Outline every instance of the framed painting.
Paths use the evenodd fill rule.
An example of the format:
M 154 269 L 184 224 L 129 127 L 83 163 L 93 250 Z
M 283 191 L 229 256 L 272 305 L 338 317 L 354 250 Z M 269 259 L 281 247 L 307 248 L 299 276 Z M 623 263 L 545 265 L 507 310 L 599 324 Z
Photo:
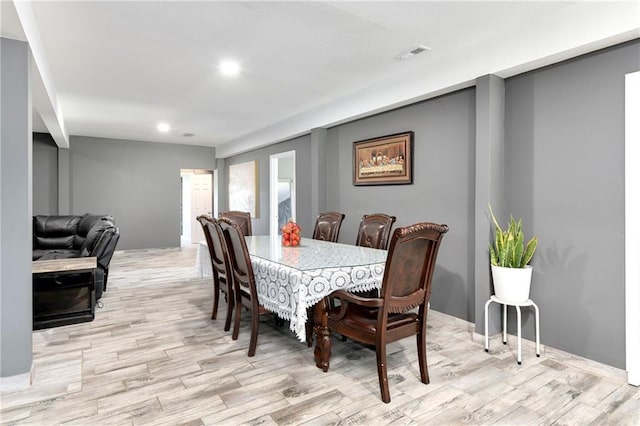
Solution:
M 234 164 L 229 166 L 229 179 L 228 190 L 229 210 L 235 210 L 239 211 L 250 212 L 252 218 L 257 218 L 259 213 L 258 204 L 258 165 L 257 161 L 251 161 L 249 162 Z
M 378 185 L 401 184 L 411 184 L 413 180 L 413 132 L 407 132 L 354 142 L 353 147 L 353 185 Z

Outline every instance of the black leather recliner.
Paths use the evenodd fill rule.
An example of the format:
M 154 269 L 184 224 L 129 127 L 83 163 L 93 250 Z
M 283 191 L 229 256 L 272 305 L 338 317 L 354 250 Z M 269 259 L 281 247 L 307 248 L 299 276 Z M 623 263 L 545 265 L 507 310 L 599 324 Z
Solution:
M 94 215 L 86 214 L 82 216 L 50 216 L 38 215 L 33 217 L 33 260 L 42 260 L 72 258 L 85 256 L 96 257 L 98 266 L 96 270 L 95 296 L 96 300 L 100 299 L 103 292 L 106 288 L 110 261 L 112 257 L 120 235 L 112 215 Z

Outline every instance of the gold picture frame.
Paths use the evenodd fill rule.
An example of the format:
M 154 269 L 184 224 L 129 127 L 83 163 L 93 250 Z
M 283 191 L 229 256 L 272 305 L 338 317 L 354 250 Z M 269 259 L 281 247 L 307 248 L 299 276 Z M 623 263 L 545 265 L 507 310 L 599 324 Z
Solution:
M 353 185 L 376 185 L 413 184 L 413 143 L 414 135 L 412 131 L 400 133 L 354 142 L 353 147 Z
M 228 199 L 228 206 L 230 210 L 249 212 L 252 218 L 257 218 L 259 213 L 258 198 L 258 163 L 255 159 L 254 161 L 230 165 L 229 170 Z

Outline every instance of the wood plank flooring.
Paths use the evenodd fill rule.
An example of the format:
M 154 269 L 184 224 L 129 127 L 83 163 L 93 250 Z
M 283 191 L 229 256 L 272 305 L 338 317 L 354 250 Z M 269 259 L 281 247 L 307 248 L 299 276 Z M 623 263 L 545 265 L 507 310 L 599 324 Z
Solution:
M 249 320 L 243 320 L 239 341 L 231 340 L 231 333 L 223 331 L 225 304 L 220 306 L 217 320 L 211 320 L 212 280 L 195 278 L 195 247 L 181 249 L 118 251 L 112 260 L 108 287 L 94 321 L 33 332 L 34 384 L 26 390 L 2 393 L 0 404 L 1 424 L 152 425 L 280 425 L 295 424 L 334 425 L 420 424 L 447 425 L 480 424 L 531 425 L 640 425 L 640 389 L 626 384 L 624 372 L 544 346 L 541 358 L 536 358 L 533 343 L 523 340 L 523 365 L 517 366 L 515 340 L 505 347 L 496 335 L 489 354 L 484 352 L 482 336 L 474 335 L 468 323 L 434 311 L 429 314 L 428 359 L 431 384 L 420 383 L 415 340 L 411 338 L 387 346 L 391 404 L 380 401 L 374 350 L 334 338 L 330 371 L 326 374 L 314 366 L 313 350 L 301 343 L 286 327 L 277 327 L 272 318 L 262 318 L 256 356 L 248 359 Z

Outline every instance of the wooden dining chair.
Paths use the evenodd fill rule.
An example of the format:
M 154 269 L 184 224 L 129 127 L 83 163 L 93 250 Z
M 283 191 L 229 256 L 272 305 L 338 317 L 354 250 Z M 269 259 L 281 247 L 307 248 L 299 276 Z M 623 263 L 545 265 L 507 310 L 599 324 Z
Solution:
M 390 397 L 387 374 L 386 344 L 413 335 L 417 335 L 417 345 L 420 373 L 422 382 L 428 385 L 429 379 L 426 354 L 427 306 L 431 292 L 431 282 L 439 247 L 443 236 L 448 230 L 448 226 L 431 223 L 419 223 L 414 225 L 396 229 L 393 234 L 386 262 L 381 291 L 381 298 L 366 298 L 341 290 L 331 294 L 340 300 L 340 306 L 330 308 L 328 314 L 328 325 L 331 330 L 366 345 L 375 346 L 380 389 L 383 402 L 390 403 Z
M 396 216 L 390 216 L 385 214 L 377 213 L 378 214 L 363 215 L 359 228 L 356 241 L 356 246 L 368 247 L 378 249 L 382 249 L 386 250 L 388 246 L 391 229 L 396 220 Z
M 334 212 L 326 212 L 318 215 L 315 225 L 312 238 L 318 240 L 322 240 L 334 242 L 337 242 L 340 229 L 342 222 L 345 218 L 345 214 Z
M 344 214 L 336 212 L 326 212 L 324 213 L 320 213 L 317 217 L 312 237 L 313 239 L 333 242 L 337 242 L 341 225 L 345 217 Z M 308 312 L 308 319 L 306 325 L 306 338 L 308 347 L 311 347 L 313 343 L 313 330 L 314 326 L 313 309 L 309 307 Z
M 227 218 L 222 217 L 218 221 L 218 225 L 221 230 L 227 245 L 234 286 L 235 300 L 235 318 L 232 339 L 236 340 L 238 339 L 242 308 L 244 307 L 251 311 L 252 319 L 250 343 L 248 352 L 248 356 L 251 357 L 255 355 L 259 326 L 259 316 L 270 312 L 260 305 L 258 300 L 254 272 L 244 236 L 239 226 Z
M 251 216 L 249 212 L 235 211 L 228 211 L 220 213 L 219 217 L 229 218 L 232 222 L 238 224 L 244 236 L 252 236 L 252 229 Z
M 385 214 L 378 213 L 369 215 L 363 215 L 358 232 L 355 245 L 359 246 L 386 250 L 388 246 L 391 229 L 396 220 L 396 216 L 390 216 Z M 378 297 L 379 294 L 377 289 L 357 293 L 360 295 L 368 297 Z
M 217 224 L 217 220 L 205 215 L 196 217 L 203 229 L 209 251 L 212 266 L 214 290 L 214 296 L 211 319 L 216 319 L 221 291 L 224 295 L 227 303 L 227 314 L 224 327 L 224 331 L 228 331 L 230 327 L 234 303 L 233 283 L 231 277 L 229 259 L 225 242 L 220 228 Z

